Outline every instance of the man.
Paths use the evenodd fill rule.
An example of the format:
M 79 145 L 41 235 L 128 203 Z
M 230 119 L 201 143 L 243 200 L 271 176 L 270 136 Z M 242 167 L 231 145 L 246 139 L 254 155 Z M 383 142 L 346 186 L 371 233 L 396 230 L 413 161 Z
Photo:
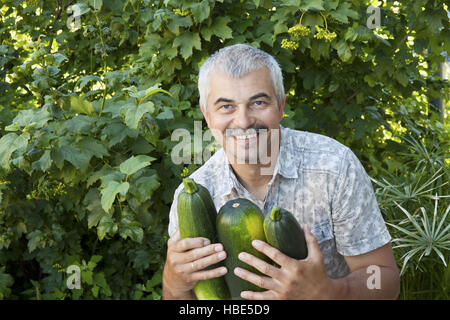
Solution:
M 221 267 L 210 270 L 205 268 L 225 259 L 226 255 L 222 245 L 203 238 L 193 238 L 180 240 L 176 207 L 181 185 L 176 191 L 170 213 L 168 251 L 163 276 L 163 299 L 195 299 L 193 288 L 198 280 L 214 278 L 230 272 L 265 289 L 263 292 L 242 292 L 241 297 L 248 299 L 364 299 L 372 298 L 395 299 L 399 293 L 399 274 L 390 243 L 390 238 L 374 195 L 370 180 L 359 161 L 349 148 L 330 138 L 316 134 L 284 128 L 279 125 L 283 115 L 285 96 L 281 71 L 273 56 L 249 45 L 238 44 L 221 49 L 209 58 L 200 68 L 199 77 L 200 108 L 216 140 L 223 146 L 206 163 L 189 177 L 209 189 L 218 210 L 228 200 L 245 197 L 258 205 L 266 215 L 274 205 L 290 210 L 304 227 L 309 256 L 303 260 L 292 259 L 264 242 L 254 241 L 253 246 L 277 263 L 280 267 L 273 266 L 249 254 L 241 253 L 238 258 L 260 271 L 264 275 L 257 275 L 241 268 L 231 270 Z

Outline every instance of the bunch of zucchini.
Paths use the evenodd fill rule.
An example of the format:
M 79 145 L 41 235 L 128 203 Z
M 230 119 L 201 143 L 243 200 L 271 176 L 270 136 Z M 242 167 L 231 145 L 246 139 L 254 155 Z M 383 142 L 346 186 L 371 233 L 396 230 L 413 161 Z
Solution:
M 265 290 L 236 276 L 233 271 L 236 267 L 240 267 L 260 275 L 256 269 L 237 259 L 240 252 L 246 252 L 270 263 L 270 259 L 252 247 L 252 241 L 256 239 L 264 241 L 289 256 L 296 259 L 304 259 L 307 255 L 307 248 L 303 231 L 295 217 L 287 210 L 274 206 L 269 214 L 264 218 L 260 208 L 249 200 L 241 198 L 231 200 L 224 204 L 217 213 L 211 196 L 207 189 L 190 178 L 183 179 L 184 188 L 179 194 L 177 208 L 181 238 L 194 237 L 204 237 L 210 239 L 211 243 L 218 242 L 222 243 L 227 254 L 225 261 L 228 273 L 223 277 L 199 281 L 193 290 L 199 300 L 206 300 L 241 299 L 240 295 L 241 291 L 262 291 Z M 217 264 L 209 268 L 217 268 Z

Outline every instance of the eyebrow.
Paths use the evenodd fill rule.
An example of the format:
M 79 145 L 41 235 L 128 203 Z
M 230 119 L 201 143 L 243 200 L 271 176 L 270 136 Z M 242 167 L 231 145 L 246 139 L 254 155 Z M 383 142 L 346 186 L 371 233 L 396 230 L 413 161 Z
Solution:
M 232 103 L 235 101 L 230 99 L 225 98 L 221 98 L 223 97 L 219 98 L 215 101 L 214 105 L 216 105 L 221 102 Z
M 270 96 L 267 94 L 263 92 L 259 92 L 261 93 L 258 93 L 249 98 L 248 102 L 262 97 L 269 99 L 267 100 L 271 100 Z M 221 97 L 217 99 L 214 104 L 215 105 L 221 102 L 232 103 L 234 102 L 234 100 Z
M 267 100 L 271 100 L 270 96 L 267 94 L 263 92 L 261 92 L 257 94 L 251 97 L 250 97 L 249 101 L 254 100 L 258 98 L 259 98 L 263 97 L 269 99 Z

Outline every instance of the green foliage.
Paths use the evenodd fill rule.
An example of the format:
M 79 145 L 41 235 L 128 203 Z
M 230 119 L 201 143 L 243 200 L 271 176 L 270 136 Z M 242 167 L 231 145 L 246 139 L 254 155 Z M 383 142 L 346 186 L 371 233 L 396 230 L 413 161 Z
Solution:
M 351 147 L 362 161 L 370 175 L 402 187 L 401 192 L 386 188 L 380 194 L 381 204 L 390 205 L 382 195 L 400 195 L 413 190 L 429 196 L 428 189 L 407 189 L 409 185 L 418 186 L 418 175 L 439 195 L 448 195 L 445 175 L 431 181 L 449 167 L 445 144 L 448 139 L 448 127 L 443 116 L 429 110 L 429 100 L 439 95 L 448 102 L 448 82 L 434 75 L 448 48 L 449 25 L 445 0 L 389 1 L 383 3 L 381 27 L 373 30 L 366 28 L 368 1 L 306 0 L 273 1 L 191 0 L 108 0 L 51 1 L 47 0 L 3 0 L 0 12 L 0 298 L 15 299 L 159 299 L 161 295 L 161 271 L 166 249 L 168 214 L 174 191 L 186 174 L 195 170 L 199 165 L 184 166 L 172 164 L 170 153 L 177 141 L 171 141 L 171 132 L 179 127 L 193 131 L 193 120 L 204 120 L 198 107 L 197 76 L 199 66 L 211 53 L 225 45 L 246 42 L 269 52 L 278 60 L 283 70 L 287 99 L 283 124 L 292 128 L 326 134 Z M 81 266 L 83 290 L 67 289 L 65 271 L 71 265 Z M 401 205 L 409 212 L 415 212 L 413 197 Z M 401 219 L 392 212 L 386 209 L 389 219 Z M 434 203 L 425 209 L 432 217 Z M 438 203 L 445 209 L 445 199 Z
M 377 199 L 386 221 L 393 240 L 394 253 L 402 274 L 400 299 L 449 299 L 449 292 L 450 226 L 450 218 L 448 214 L 450 209 L 450 171 L 448 167 L 448 133 L 438 121 L 433 125 L 429 120 L 413 122 L 411 118 L 405 117 L 405 121 L 410 133 L 399 137 L 404 143 L 398 146 L 397 157 L 391 163 L 390 168 L 393 174 L 383 168 L 383 173 L 373 180 Z

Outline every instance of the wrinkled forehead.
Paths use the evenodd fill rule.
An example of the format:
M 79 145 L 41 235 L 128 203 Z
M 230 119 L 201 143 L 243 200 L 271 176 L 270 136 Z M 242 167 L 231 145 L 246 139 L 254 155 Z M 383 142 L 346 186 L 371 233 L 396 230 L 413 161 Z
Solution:
M 258 93 L 263 92 L 270 96 L 275 96 L 275 92 L 271 77 L 270 76 L 270 71 L 265 67 L 258 68 L 238 77 L 231 75 L 225 70 L 223 68 L 217 67 L 212 70 L 209 79 L 209 98 L 213 99 L 219 96 L 223 96 L 226 98 L 236 97 L 236 99 L 246 99 Z

